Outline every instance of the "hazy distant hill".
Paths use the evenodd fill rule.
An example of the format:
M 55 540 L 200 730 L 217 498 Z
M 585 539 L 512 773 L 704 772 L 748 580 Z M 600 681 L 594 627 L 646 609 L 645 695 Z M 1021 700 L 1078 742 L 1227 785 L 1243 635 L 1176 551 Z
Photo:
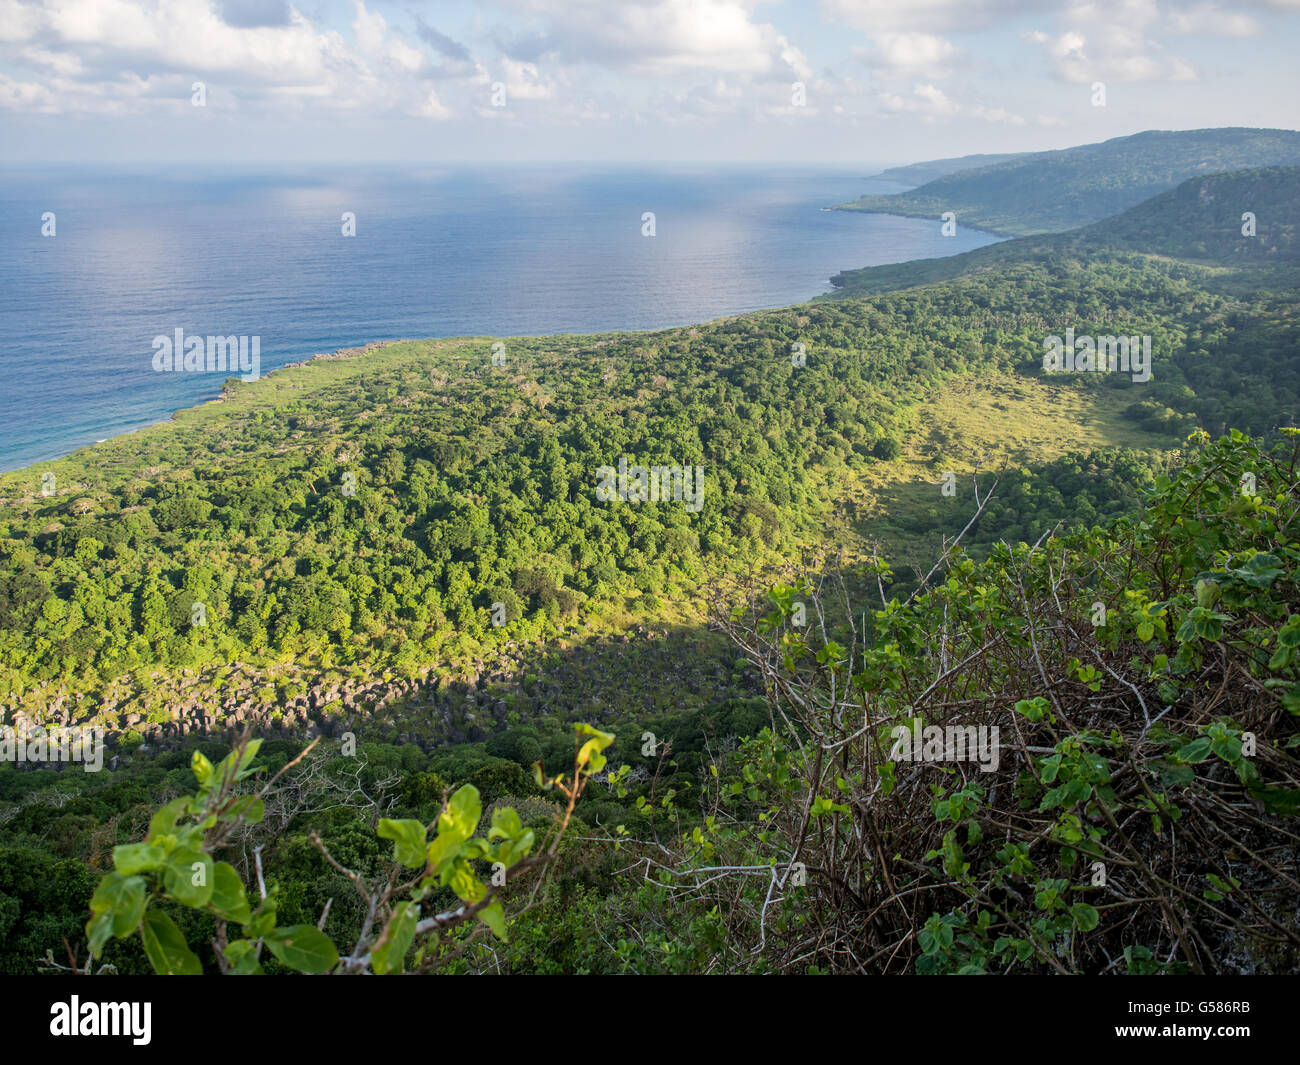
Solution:
M 1002 154 L 977 154 L 922 162 L 886 169 L 875 175 L 871 175 L 872 179 L 885 180 L 911 186 L 918 186 L 942 177 L 969 170 L 994 165 L 1023 157 L 1026 153 L 1006 153 Z
M 1108 250 L 1148 254 L 1222 267 L 1254 267 L 1300 260 L 1297 232 L 1300 221 L 1300 166 L 1233 171 L 1193 178 L 1118 215 L 1069 232 L 1016 239 L 950 257 L 845 271 L 830 279 L 842 295 L 863 295 L 945 280 L 974 271 L 1014 262 Z M 1242 233 L 1245 212 L 1255 215 L 1256 236 L 1250 238 Z
M 1013 236 L 1066 231 L 1119 213 L 1194 176 L 1246 168 L 1300 164 L 1300 131 L 1227 128 L 1189 131 L 1150 131 L 1091 145 L 1026 155 L 1009 161 L 948 174 L 901 194 L 865 196 L 838 209 L 938 218 L 945 212 L 955 212 L 958 223 Z

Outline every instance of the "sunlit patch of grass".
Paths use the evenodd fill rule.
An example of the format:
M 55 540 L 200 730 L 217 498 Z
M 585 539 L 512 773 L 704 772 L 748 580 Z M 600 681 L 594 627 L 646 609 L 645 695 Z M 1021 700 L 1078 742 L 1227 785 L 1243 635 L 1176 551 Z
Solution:
M 1031 467 L 1095 449 L 1122 447 L 1164 451 L 1179 445 L 1174 437 L 1144 431 L 1122 417 L 1123 410 L 1139 398 L 1135 390 L 1087 389 L 1064 383 L 1005 375 L 968 375 L 952 380 L 910 411 L 911 424 L 898 459 L 871 463 L 856 476 L 847 493 L 853 516 L 851 534 L 865 542 L 877 539 L 892 558 L 917 563 L 932 562 L 940 546 L 937 536 L 919 543 L 915 533 L 902 533 L 899 520 L 942 516 L 949 499 L 940 494 L 943 473 L 955 473 L 958 492 L 969 499 L 973 477 L 978 471 L 980 484 L 989 487 L 1002 467 Z M 962 526 L 956 521 L 943 524 L 945 535 L 954 536 Z

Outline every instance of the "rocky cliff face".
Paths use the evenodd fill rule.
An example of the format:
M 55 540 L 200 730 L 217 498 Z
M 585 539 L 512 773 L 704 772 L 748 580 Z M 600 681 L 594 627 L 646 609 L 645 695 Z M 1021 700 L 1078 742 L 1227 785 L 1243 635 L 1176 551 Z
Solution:
M 146 687 L 116 686 L 89 697 L 34 690 L 22 701 L 26 716 L 46 725 L 87 725 L 102 728 L 110 747 L 143 743 L 154 749 L 179 746 L 194 735 L 228 738 L 250 726 L 258 736 L 306 739 L 352 732 L 364 740 L 415 744 L 426 750 L 440 745 L 482 741 L 498 730 L 540 716 L 605 723 L 632 709 L 644 712 L 704 704 L 735 695 L 757 695 L 756 679 L 732 674 L 732 654 L 726 644 L 692 629 L 637 628 L 615 637 L 592 637 L 583 642 L 558 641 L 553 647 L 477 661 L 456 673 L 431 667 L 414 677 L 348 676 L 335 670 L 309 675 L 293 670 L 261 671 L 238 664 L 205 670 L 183 670 L 175 676 L 152 674 Z M 11 705 L 5 718 L 19 709 Z

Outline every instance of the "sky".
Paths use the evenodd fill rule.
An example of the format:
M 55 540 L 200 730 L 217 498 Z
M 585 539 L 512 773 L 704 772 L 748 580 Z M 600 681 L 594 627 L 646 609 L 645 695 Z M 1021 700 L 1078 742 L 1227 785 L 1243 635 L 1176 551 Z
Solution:
M 482 162 L 892 164 L 973 153 L 1061 148 L 1147 130 L 1240 126 L 1296 128 L 1300 97 L 1300 0 L 897 0 L 448 0 L 0 0 L 0 163 L 82 162 L 158 168 L 283 163 Z

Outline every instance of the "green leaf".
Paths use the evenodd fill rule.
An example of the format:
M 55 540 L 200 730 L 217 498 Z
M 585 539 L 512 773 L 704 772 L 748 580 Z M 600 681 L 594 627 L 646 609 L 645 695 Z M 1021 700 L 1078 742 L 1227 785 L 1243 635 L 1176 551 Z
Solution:
M 419 914 L 419 905 L 409 902 L 403 902 L 396 907 L 379 944 L 371 951 L 371 963 L 375 973 L 382 975 L 403 972 L 405 956 L 414 938 Z
M 409 868 L 420 868 L 426 864 L 426 828 L 422 822 L 412 819 L 393 820 L 385 818 L 379 821 L 377 832 L 378 837 L 394 841 L 394 859 L 400 864 Z
M 1203 762 L 1208 758 L 1211 752 L 1211 739 L 1200 737 L 1186 744 L 1177 751 L 1174 756 L 1178 761 L 1186 764 Z
M 198 783 L 205 788 L 209 785 L 213 771 L 213 766 L 209 759 L 197 750 L 192 754 L 191 767 Z
M 481 901 L 487 894 L 487 888 L 474 874 L 468 863 L 459 858 L 444 876 L 444 881 L 461 900 L 472 905 Z
M 1231 763 L 1237 762 L 1242 756 L 1242 742 L 1237 736 L 1227 735 L 1212 740 L 1211 747 L 1212 752 L 1219 757 Z
M 116 871 L 102 877 L 91 899 L 92 920 L 85 926 L 94 956 L 98 958 L 103 945 L 111 935 L 117 938 L 127 938 L 138 926 L 147 906 L 146 881 L 140 876 L 125 877 Z
M 260 823 L 263 819 L 265 814 L 265 803 L 261 798 L 255 795 L 247 795 L 241 797 L 230 804 L 229 810 L 223 815 L 223 819 L 233 820 L 242 817 L 245 823 L 251 825 Z
M 245 923 L 243 930 L 245 935 L 251 938 L 261 938 L 269 935 L 275 930 L 277 903 L 275 895 L 270 895 L 260 901 L 258 907 L 254 911 L 249 921 Z
M 227 920 L 243 925 L 252 917 L 244 886 L 238 873 L 232 865 L 223 861 L 214 863 L 212 880 L 213 888 L 209 904 L 216 913 Z
M 532 829 L 525 829 L 519 836 L 511 840 L 503 842 L 498 849 L 497 858 L 509 868 L 529 854 L 535 842 L 535 835 Z
M 1285 816 L 1300 816 L 1300 791 L 1281 788 L 1251 787 L 1250 793 L 1261 802 L 1269 813 Z
M 602 750 L 612 744 L 615 738 L 614 734 L 601 731 L 588 723 L 583 722 L 575 725 L 575 732 L 580 736 L 587 736 L 595 738 L 602 741 Z
M 464 841 L 456 839 L 453 835 L 441 834 L 429 843 L 427 851 L 428 864 L 436 873 L 442 873 L 448 863 L 459 855 L 464 845 Z
M 312 925 L 301 924 L 273 930 L 266 938 L 266 944 L 273 954 L 286 966 L 296 971 L 311 974 L 323 974 L 333 968 L 338 962 L 337 950 L 331 940 Z
M 488 927 L 497 938 L 504 943 L 508 941 L 504 911 L 499 900 L 494 900 L 491 904 L 478 911 L 477 918 Z
M 174 831 L 178 819 L 189 811 L 191 800 L 189 796 L 183 796 L 168 803 L 157 811 L 152 817 L 149 828 L 147 838 L 149 842 L 155 841 L 158 837 L 169 835 Z
M 142 938 L 146 954 L 155 972 L 162 975 L 201 975 L 202 969 L 198 958 L 189 948 L 179 928 L 172 919 L 160 910 L 152 908 L 143 919 Z
M 263 970 L 259 962 L 253 941 L 246 939 L 237 939 L 228 943 L 225 954 L 226 958 L 230 965 L 229 975 L 246 975 L 261 974 Z
M 516 810 L 510 807 L 496 808 L 493 813 L 492 824 L 488 834 L 488 840 L 494 840 L 500 838 L 512 839 L 522 834 L 523 828 L 520 818 Z
M 132 876 L 139 873 L 153 871 L 159 868 L 166 859 L 166 852 L 160 847 L 145 843 L 118 845 L 113 849 L 113 859 L 115 870 L 125 876 Z
M 574 727 L 579 736 L 588 736 L 593 737 L 581 746 L 577 756 L 578 769 L 585 769 L 590 773 L 600 772 L 606 764 L 606 759 L 603 753 L 614 741 L 615 735 L 603 732 L 586 723 L 580 723 Z
M 100 913 L 92 917 L 85 927 L 88 938 L 90 951 L 93 957 L 98 960 L 101 956 L 103 947 L 112 935 L 113 927 L 113 917 L 108 913 Z
M 481 816 L 481 802 L 478 790 L 472 785 L 466 784 L 456 791 L 451 797 L 446 808 L 440 815 L 438 822 L 439 837 L 445 836 L 457 843 L 468 840 L 476 829 Z
M 1099 914 L 1095 907 L 1085 903 L 1075 903 L 1070 908 L 1070 912 L 1078 929 L 1085 932 L 1095 929 L 1099 922 Z
M 462 857 L 469 861 L 491 857 L 492 849 L 489 843 L 481 838 L 474 838 L 463 844 L 460 852 Z
M 1013 709 L 1031 721 L 1041 721 L 1048 711 L 1049 705 L 1046 699 L 1042 697 L 1036 697 L 1030 700 L 1023 699 L 1016 702 Z
M 1280 645 L 1293 648 L 1300 648 L 1300 617 L 1293 616 L 1288 618 L 1286 625 L 1278 631 L 1278 641 Z
M 225 757 L 212 773 L 211 785 L 219 789 L 243 779 L 257 771 L 250 767 L 262 744 L 262 739 L 249 740 L 243 751 L 235 750 Z
M 189 907 L 196 908 L 207 905 L 213 893 L 214 885 L 213 862 L 209 856 L 199 851 L 187 848 L 178 848 L 171 856 L 163 872 L 164 887 L 168 896 Z
M 1268 588 L 1283 572 L 1282 562 L 1276 555 L 1261 553 L 1253 556 L 1243 567 L 1230 571 L 1232 575 L 1250 586 L 1258 588 Z

